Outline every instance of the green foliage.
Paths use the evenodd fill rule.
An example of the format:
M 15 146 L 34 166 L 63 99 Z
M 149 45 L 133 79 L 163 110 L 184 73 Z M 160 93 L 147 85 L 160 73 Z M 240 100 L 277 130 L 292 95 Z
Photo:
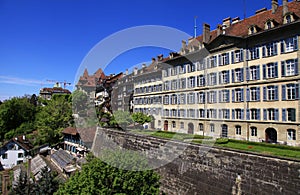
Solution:
M 128 111 L 124 111 L 118 110 L 113 113 L 113 117 L 110 122 L 111 126 L 118 124 L 117 125 L 125 130 L 127 129 L 128 125 L 133 123 L 133 121 L 131 117 L 129 112 Z
M 17 184 L 13 186 L 13 187 L 9 193 L 11 195 L 28 194 L 32 194 L 34 189 L 32 185 L 32 183 L 28 178 L 27 172 L 21 171 L 17 181 Z
M 36 144 L 42 144 L 49 143 L 50 145 L 55 144 L 59 142 L 62 135 L 61 136 L 61 131 L 65 128 L 72 125 L 73 123 L 71 104 L 68 100 L 68 96 L 54 96 L 55 97 L 48 101 L 47 106 L 42 107 L 39 111 L 36 116 L 36 126 L 38 130 L 38 136 L 36 142 Z
M 136 167 L 142 167 L 146 164 L 135 154 L 130 153 L 121 151 L 113 152 L 110 151 L 105 154 L 106 163 L 97 158 L 93 158 L 89 163 L 84 166 L 81 172 L 78 172 L 74 175 L 63 185 L 59 189 L 56 193 L 57 195 L 64 194 L 135 194 L 159 194 L 159 175 L 152 170 L 134 171 L 120 169 L 112 165 L 119 165 L 119 167 L 127 167 L 127 165 L 132 164 L 131 166 Z
M 25 133 L 23 127 L 19 127 L 24 123 L 25 123 L 29 124 L 33 122 L 35 118 L 35 116 L 36 110 L 34 105 L 30 103 L 30 99 L 27 98 L 29 97 L 16 97 L 2 103 L 0 106 L 0 140 L 3 140 L 6 133 L 8 133 L 7 136 L 8 137 L 14 136 L 17 133 L 21 134 Z M 28 129 L 25 131 L 32 131 L 33 129 L 28 130 Z M 14 130 L 19 129 L 16 131 Z
M 79 113 L 86 112 L 87 110 L 89 97 L 88 96 L 85 92 L 79 90 L 75 90 L 72 94 L 72 101 L 73 111 L 74 109 L 75 113 Z
M 146 124 L 144 123 L 148 123 L 152 121 L 152 117 L 141 112 L 138 112 L 134 113 L 131 115 L 134 122 L 139 123 L 141 125 Z

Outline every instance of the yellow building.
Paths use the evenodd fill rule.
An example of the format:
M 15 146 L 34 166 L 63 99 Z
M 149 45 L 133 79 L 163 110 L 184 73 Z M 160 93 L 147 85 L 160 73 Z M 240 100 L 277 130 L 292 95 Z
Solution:
M 150 85 L 139 80 L 134 86 L 135 90 L 135 112 L 154 107 L 152 100 L 139 104 L 142 96 L 149 98 L 153 96 L 161 97 L 161 105 L 155 104 L 155 109 L 161 109 L 161 116 L 157 118 L 153 127 L 164 130 L 238 139 L 295 145 L 300 145 L 300 137 L 299 66 L 298 60 L 300 53 L 299 48 L 300 18 L 300 1 L 288 2 L 284 0 L 282 6 L 278 6 L 278 1 L 272 0 L 272 10 L 260 9 L 252 16 L 243 20 L 227 18 L 223 20 L 222 25 L 218 25 L 217 29 L 211 31 L 209 24 L 203 24 L 203 35 L 189 39 L 187 45 L 183 40 L 181 51 L 176 56 L 174 53 L 157 64 L 163 64 L 162 76 L 160 81 L 162 85 L 162 91 L 140 91 L 138 90 Z

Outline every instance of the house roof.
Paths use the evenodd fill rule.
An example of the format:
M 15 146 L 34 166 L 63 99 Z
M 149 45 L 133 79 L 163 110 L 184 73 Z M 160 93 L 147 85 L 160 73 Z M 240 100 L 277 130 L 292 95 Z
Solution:
M 34 148 L 34 147 L 25 136 L 19 136 L 15 137 L 4 143 L 2 147 L 7 145 L 9 143 L 13 142 L 19 146 L 24 150 L 28 152 L 32 149 Z
M 43 88 L 40 90 L 40 94 L 48 93 L 49 94 L 58 93 L 71 94 L 71 92 L 69 90 L 61 88 L 62 87 L 55 87 L 51 88 Z
M 95 134 L 97 129 L 96 125 L 95 127 L 79 128 L 77 128 L 77 130 L 80 135 L 81 140 L 86 144 L 88 144 L 88 145 L 92 143 L 94 139 Z
M 74 127 L 69 127 L 65 128 L 62 132 L 63 134 L 67 134 L 74 135 L 78 134 L 78 132 L 76 128 Z

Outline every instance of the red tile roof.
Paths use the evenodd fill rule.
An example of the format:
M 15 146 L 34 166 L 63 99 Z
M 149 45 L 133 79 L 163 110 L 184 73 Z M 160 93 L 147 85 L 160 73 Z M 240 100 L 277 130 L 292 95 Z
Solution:
M 78 132 L 76 128 L 74 127 L 69 127 L 65 128 L 62 132 L 63 134 L 67 134 L 74 135 L 78 134 Z

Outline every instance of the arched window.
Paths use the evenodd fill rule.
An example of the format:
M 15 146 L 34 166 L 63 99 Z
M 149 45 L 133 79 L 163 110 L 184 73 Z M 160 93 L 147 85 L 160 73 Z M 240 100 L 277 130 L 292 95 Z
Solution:
M 176 128 L 176 122 L 174 121 L 172 121 L 172 128 Z
M 210 132 L 215 132 L 215 125 L 214 124 L 210 124 Z
M 199 123 L 199 131 L 204 131 L 204 125 L 201 123 Z
M 241 135 L 241 126 L 240 125 L 236 125 L 235 127 L 236 133 L 236 135 Z
M 290 140 L 296 140 L 296 130 L 292 129 L 288 129 L 287 132 L 287 139 Z

